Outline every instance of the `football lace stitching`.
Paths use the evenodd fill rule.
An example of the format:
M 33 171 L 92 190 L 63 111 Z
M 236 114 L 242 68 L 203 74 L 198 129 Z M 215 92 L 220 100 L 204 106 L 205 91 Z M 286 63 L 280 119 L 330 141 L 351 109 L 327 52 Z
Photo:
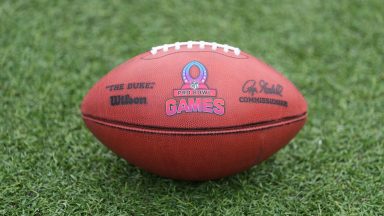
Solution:
M 174 49 L 179 51 L 182 46 L 186 46 L 188 50 L 193 48 L 193 46 L 197 46 L 201 49 L 205 49 L 207 45 L 208 46 L 212 49 L 210 50 L 216 51 L 218 48 L 223 49 L 224 52 L 227 53 L 232 51 L 237 56 L 241 55 L 240 54 L 240 49 L 226 44 L 219 44 L 215 42 L 195 41 L 190 41 L 186 42 L 177 42 L 173 44 L 165 44 L 160 46 L 152 47 L 151 51 L 150 52 L 154 55 L 158 53 L 159 51 L 168 52 L 170 47 L 171 48 L 175 48 Z

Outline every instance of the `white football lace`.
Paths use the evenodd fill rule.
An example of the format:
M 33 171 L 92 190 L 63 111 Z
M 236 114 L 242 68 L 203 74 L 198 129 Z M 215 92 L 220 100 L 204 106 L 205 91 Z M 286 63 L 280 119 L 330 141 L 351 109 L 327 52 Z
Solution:
M 165 44 L 160 46 L 152 47 L 151 51 L 150 52 L 154 55 L 158 53 L 158 51 L 162 50 L 164 52 L 168 52 L 169 48 L 173 48 L 173 46 L 175 50 L 179 50 L 181 46 L 185 46 L 189 49 L 192 49 L 194 45 L 199 45 L 197 46 L 201 49 L 205 49 L 206 46 L 210 46 L 213 51 L 215 51 L 219 48 L 222 48 L 225 53 L 228 53 L 229 51 L 233 51 L 236 56 L 240 55 L 240 49 L 235 47 L 230 46 L 226 44 L 219 44 L 214 42 L 196 41 L 190 41 L 186 42 L 177 42 L 173 44 Z

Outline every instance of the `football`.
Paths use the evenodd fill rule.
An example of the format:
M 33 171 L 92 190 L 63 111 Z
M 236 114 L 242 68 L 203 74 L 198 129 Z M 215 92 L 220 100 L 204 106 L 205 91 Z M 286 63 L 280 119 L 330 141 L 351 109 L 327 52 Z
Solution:
M 81 107 L 81 113 L 87 127 L 103 144 L 130 163 L 145 170 L 164 177 L 183 180 L 207 180 L 216 179 L 231 175 L 247 169 L 263 161 L 290 142 L 304 125 L 307 117 L 307 105 L 304 97 L 290 81 L 271 67 L 252 56 L 232 46 L 200 41 L 188 41 L 154 47 L 149 51 L 134 57 L 113 69 L 92 87 L 83 100 Z

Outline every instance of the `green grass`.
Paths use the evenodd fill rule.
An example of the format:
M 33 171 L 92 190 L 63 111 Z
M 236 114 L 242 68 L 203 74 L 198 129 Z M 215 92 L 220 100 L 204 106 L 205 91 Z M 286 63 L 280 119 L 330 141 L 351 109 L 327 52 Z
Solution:
M 384 211 L 384 6 L 382 0 L 370 1 L 349 0 L 335 1 L 308 0 L 266 1 L 125 1 L 121 0 L 105 1 L 27 1 L 1 0 L 0 8 L 0 215 L 75 215 L 79 214 L 102 215 L 296 215 L 382 215 Z M 96 140 L 86 128 L 81 119 L 79 108 L 82 98 L 90 87 L 113 67 L 155 45 L 191 39 L 213 41 L 235 45 L 267 62 L 293 81 L 305 96 L 309 105 L 309 121 L 296 139 L 270 159 L 248 171 L 221 180 L 197 183 L 175 181 L 158 177 L 140 170 L 120 159 Z

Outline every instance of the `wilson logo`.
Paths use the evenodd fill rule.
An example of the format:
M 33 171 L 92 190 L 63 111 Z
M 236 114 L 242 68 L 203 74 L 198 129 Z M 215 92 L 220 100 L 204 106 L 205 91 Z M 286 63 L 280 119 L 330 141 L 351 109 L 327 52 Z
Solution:
M 112 106 L 123 105 L 131 105 L 142 104 L 146 104 L 147 102 L 147 98 L 145 97 L 131 97 L 128 95 L 116 95 L 114 96 L 110 96 L 110 103 Z

